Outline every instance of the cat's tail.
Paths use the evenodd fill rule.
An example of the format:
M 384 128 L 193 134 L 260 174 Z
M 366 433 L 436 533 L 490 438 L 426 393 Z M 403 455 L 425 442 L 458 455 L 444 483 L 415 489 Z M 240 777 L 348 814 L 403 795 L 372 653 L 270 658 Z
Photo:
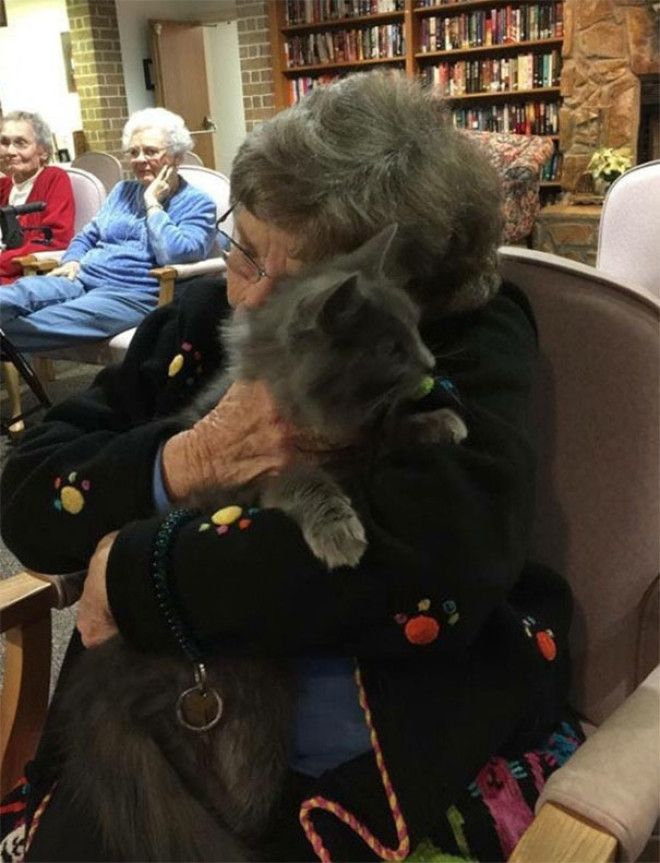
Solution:
M 212 768 L 212 743 L 207 736 L 175 727 L 174 703 L 180 682 L 171 678 L 184 663 L 174 660 L 161 661 L 130 652 L 117 638 L 82 655 L 56 708 L 64 765 L 57 792 L 75 798 L 76 806 L 96 829 L 108 859 L 130 861 L 242 861 L 250 858 L 246 846 L 222 823 L 222 815 L 210 808 L 204 796 L 205 777 Z M 187 775 L 183 777 L 178 762 L 185 763 Z M 194 786 L 196 773 L 200 776 L 197 790 Z M 170 752 L 160 743 L 167 739 Z

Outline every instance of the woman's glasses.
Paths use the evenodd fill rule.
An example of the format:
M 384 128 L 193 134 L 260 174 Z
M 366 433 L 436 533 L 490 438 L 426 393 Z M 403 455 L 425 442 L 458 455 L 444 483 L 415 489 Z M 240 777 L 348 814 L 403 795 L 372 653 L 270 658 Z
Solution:
M 166 147 L 160 148 L 152 147 L 146 146 L 148 147 L 131 147 L 124 151 L 124 156 L 132 160 L 135 160 L 139 158 L 141 153 L 146 160 L 152 160 L 157 158 L 165 152 L 167 148 Z
M 260 279 L 269 277 L 268 273 L 263 269 L 245 248 L 221 227 L 234 210 L 235 204 L 217 220 L 216 229 L 229 247 L 221 252 L 228 266 L 240 277 L 252 283 L 257 283 Z

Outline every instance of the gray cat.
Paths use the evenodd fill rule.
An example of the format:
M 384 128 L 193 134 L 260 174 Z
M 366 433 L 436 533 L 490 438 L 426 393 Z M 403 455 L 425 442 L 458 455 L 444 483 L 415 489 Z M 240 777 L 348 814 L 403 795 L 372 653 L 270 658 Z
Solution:
M 98 827 L 105 850 L 118 860 L 179 861 L 254 860 L 254 848 L 280 790 L 285 772 L 293 697 L 286 663 L 248 658 L 216 658 L 206 663 L 206 693 L 220 693 L 224 706 L 220 722 L 202 733 L 184 728 L 175 708 L 183 691 L 191 687 L 191 664 L 180 658 L 147 656 L 131 649 L 118 636 L 80 656 L 53 714 L 61 728 L 63 770 L 60 791 L 77 795 Z M 286 511 L 299 525 L 312 552 L 330 568 L 357 564 L 367 545 L 364 529 L 342 486 L 342 477 L 369 454 L 407 439 L 458 442 L 467 434 L 461 418 L 448 408 L 413 414 L 410 410 L 436 363 L 418 334 L 419 311 L 396 278 L 386 276 L 384 263 L 397 230 L 393 225 L 356 251 L 277 283 L 263 307 L 237 311 L 220 332 L 230 358 L 229 371 L 213 380 L 185 415 L 190 423 L 213 408 L 233 379 L 265 380 L 283 416 L 314 436 L 320 429 L 329 453 L 322 466 L 307 463 L 239 490 L 221 489 L 205 497 L 202 506 L 212 510 L 229 502 L 252 502 Z
M 355 251 L 306 270 L 305 275 L 281 279 L 265 304 L 249 311 L 238 310 L 222 328 L 221 336 L 229 355 L 229 371 L 209 384 L 187 415 L 191 422 L 206 414 L 217 402 L 232 380 L 265 380 L 282 416 L 302 429 L 322 430 L 322 444 L 329 452 L 325 459 L 326 469 L 301 463 L 277 477 L 261 480 L 255 490 L 262 506 L 282 509 L 299 524 L 309 548 L 330 568 L 357 565 L 367 545 L 363 527 L 336 477 L 350 473 L 355 458 L 407 440 L 460 443 L 468 434 L 461 416 L 449 408 L 414 414 L 409 410 L 436 364 L 433 356 L 423 343 L 418 332 L 419 309 L 396 277 L 388 276 L 386 263 L 396 236 L 396 224 L 386 228 Z

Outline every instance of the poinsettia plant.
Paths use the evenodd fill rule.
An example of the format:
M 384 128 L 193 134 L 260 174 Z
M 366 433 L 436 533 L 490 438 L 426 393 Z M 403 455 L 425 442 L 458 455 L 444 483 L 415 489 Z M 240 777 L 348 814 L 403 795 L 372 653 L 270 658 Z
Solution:
M 594 179 L 602 179 L 609 183 L 613 182 L 616 178 L 632 167 L 633 161 L 631 148 L 625 147 L 620 148 L 602 147 L 594 152 L 587 167 L 587 171 L 591 174 Z

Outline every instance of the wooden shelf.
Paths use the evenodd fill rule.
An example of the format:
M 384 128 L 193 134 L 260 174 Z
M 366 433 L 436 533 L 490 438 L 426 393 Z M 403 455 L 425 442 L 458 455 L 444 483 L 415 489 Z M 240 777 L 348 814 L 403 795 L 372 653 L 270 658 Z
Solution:
M 369 15 L 347 17 L 327 20 L 319 22 L 314 22 L 292 25 L 287 25 L 281 28 L 281 33 L 286 36 L 291 35 L 312 30 L 343 29 L 351 29 L 353 25 L 360 24 L 375 25 L 397 21 L 403 21 L 404 17 L 404 12 L 400 10 Z
M 447 50 L 437 51 L 416 52 L 414 56 L 416 60 L 424 60 L 430 58 L 454 58 L 472 54 L 489 53 L 514 52 L 518 52 L 522 49 L 532 48 L 553 47 L 560 47 L 563 43 L 563 38 L 553 38 L 549 39 L 525 41 Z
M 557 37 L 463 47 L 450 50 L 420 51 L 420 41 L 430 17 L 437 17 L 441 21 L 470 12 L 481 12 L 490 8 L 501 10 L 512 3 L 515 8 L 530 7 L 549 0 L 490 0 L 470 0 L 430 6 L 416 6 L 417 0 L 403 0 L 402 9 L 305 23 L 286 24 L 287 0 L 268 0 L 268 8 L 276 109 L 282 109 L 309 88 L 305 77 L 337 77 L 350 72 L 382 67 L 400 69 L 410 78 L 427 75 L 429 79 L 439 78 L 432 70 L 441 63 L 512 59 L 521 54 L 540 54 L 561 49 L 563 38 Z M 393 24 L 402 32 L 405 50 L 401 56 L 310 63 L 306 65 L 287 66 L 286 42 L 310 35 L 310 43 L 322 32 L 329 32 L 334 43 L 337 32 Z M 482 113 L 498 117 L 505 102 L 517 109 L 546 100 L 554 123 L 562 100 L 559 85 L 524 89 L 494 91 L 489 90 L 444 97 L 456 114 Z M 289 52 L 300 60 L 304 56 L 297 46 Z M 556 184 L 544 186 L 547 194 L 560 186 Z M 560 135 L 544 135 L 558 142 Z M 314 60 L 315 55 L 306 54 L 308 60 Z M 544 20 L 547 28 L 555 25 Z M 554 23 L 556 16 L 547 16 Z
M 540 188 L 561 188 L 561 180 L 557 180 L 547 181 L 540 181 Z
M 488 7 L 498 7 L 511 5 L 512 0 L 464 0 L 464 2 L 459 2 L 447 4 L 428 6 L 414 6 L 412 11 L 414 15 L 435 14 L 451 14 L 455 11 L 462 12 Z
M 444 96 L 446 100 L 452 102 L 466 100 L 489 100 L 494 99 L 498 100 L 505 99 L 530 98 L 542 95 L 558 95 L 560 91 L 560 87 L 546 87 L 521 90 L 495 91 L 481 91 L 477 93 L 468 93 L 455 96 Z
M 405 56 L 381 58 L 375 58 L 364 60 L 347 61 L 336 63 L 330 63 L 290 67 L 282 70 L 285 75 L 293 75 L 310 72 L 325 71 L 329 71 L 337 69 L 344 69 L 367 66 L 386 63 L 401 63 L 405 62 Z

